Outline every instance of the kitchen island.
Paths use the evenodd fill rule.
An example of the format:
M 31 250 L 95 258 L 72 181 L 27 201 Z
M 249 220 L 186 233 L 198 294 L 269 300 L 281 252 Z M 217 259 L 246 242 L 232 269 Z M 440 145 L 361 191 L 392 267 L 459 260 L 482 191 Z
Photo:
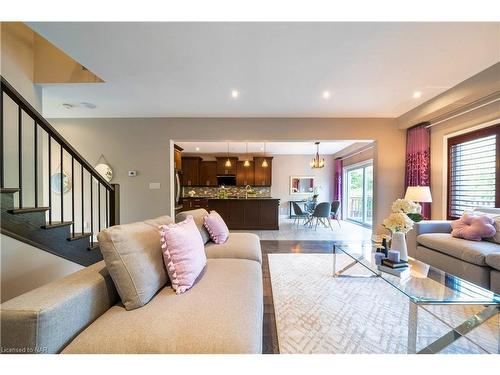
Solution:
M 250 197 L 248 198 L 230 198 L 226 199 L 208 198 L 208 210 L 214 210 L 218 212 L 224 220 L 230 230 L 279 230 L 279 199 L 272 198 Z

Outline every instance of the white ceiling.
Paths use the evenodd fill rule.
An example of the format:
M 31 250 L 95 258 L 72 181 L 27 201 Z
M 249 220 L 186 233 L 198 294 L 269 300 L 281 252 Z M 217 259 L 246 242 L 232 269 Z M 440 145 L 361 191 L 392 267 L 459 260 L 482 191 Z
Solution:
M 247 142 L 176 142 L 177 145 L 183 148 L 183 153 L 204 154 L 214 155 L 215 154 L 226 154 L 229 146 L 229 152 L 231 155 L 238 154 L 245 154 Z M 316 153 L 316 145 L 312 142 L 265 142 L 265 155 L 312 155 Z M 332 155 L 345 148 L 355 143 L 362 144 L 357 141 L 329 141 L 320 143 L 320 155 Z M 254 155 L 264 155 L 264 142 L 248 142 L 248 153 Z
M 46 117 L 367 117 L 396 117 L 499 61 L 500 51 L 500 23 L 189 23 L 28 23 L 32 28 L 103 79 L 105 84 L 79 84 L 47 85 L 43 86 L 43 112 Z M 82 102 L 94 103 L 97 107 L 93 110 L 82 106 L 67 111 L 61 104 Z M 241 95 L 236 100 L 231 98 L 232 89 L 238 89 Z M 411 97 L 416 90 L 423 92 L 419 100 Z M 324 99 L 322 94 L 327 89 L 331 94 L 329 99 Z

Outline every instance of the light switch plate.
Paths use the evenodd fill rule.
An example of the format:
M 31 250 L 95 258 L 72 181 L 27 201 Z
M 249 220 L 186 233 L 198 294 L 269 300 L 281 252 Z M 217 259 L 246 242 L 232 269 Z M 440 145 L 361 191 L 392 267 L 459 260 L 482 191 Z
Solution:
M 159 183 L 149 183 L 149 189 L 159 189 L 161 188 L 161 184 Z

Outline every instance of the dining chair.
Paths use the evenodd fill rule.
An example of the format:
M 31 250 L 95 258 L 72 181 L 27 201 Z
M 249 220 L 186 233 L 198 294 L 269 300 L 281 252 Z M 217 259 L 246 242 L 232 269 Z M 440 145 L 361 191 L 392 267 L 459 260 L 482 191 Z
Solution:
M 332 217 L 338 222 L 339 226 L 340 228 L 341 226 L 341 224 L 339 220 L 338 215 L 340 207 L 340 201 L 336 200 L 331 203 L 331 208 L 329 222 Z
M 316 201 L 307 201 L 305 204 L 305 208 L 307 213 L 312 214 L 317 204 Z
M 324 202 L 317 204 L 311 216 L 311 220 L 310 222 L 312 226 L 312 220 L 316 219 L 315 226 L 315 230 L 317 230 L 318 221 L 319 222 L 321 222 L 328 229 L 328 225 L 333 231 L 333 228 L 329 219 L 330 219 L 331 203 L 329 202 Z
M 292 201 L 292 205 L 294 213 L 294 220 L 293 224 L 297 224 L 298 226 L 300 223 L 300 219 L 304 219 L 304 223 L 306 222 L 309 217 L 309 215 L 308 213 L 303 211 L 301 207 L 295 202 Z

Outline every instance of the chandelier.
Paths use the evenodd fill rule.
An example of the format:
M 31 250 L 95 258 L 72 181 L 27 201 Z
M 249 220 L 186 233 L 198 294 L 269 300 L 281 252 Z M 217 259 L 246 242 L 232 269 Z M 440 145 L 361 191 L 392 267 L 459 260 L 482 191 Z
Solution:
M 316 169 L 322 168 L 326 165 L 325 164 L 324 158 L 320 158 L 319 151 L 319 146 L 320 142 L 315 142 L 317 149 L 315 157 L 311 160 L 310 164 L 311 168 Z

